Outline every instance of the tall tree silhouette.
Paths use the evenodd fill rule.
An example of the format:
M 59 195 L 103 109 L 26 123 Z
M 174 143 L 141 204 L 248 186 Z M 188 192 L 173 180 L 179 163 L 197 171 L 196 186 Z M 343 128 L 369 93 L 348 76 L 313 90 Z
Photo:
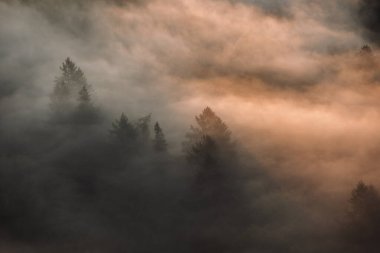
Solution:
M 380 245 L 378 238 L 380 231 L 380 197 L 376 189 L 371 185 L 367 185 L 360 181 L 352 191 L 349 203 L 349 208 L 347 214 L 347 222 L 344 227 L 346 238 L 350 247 L 352 252 L 378 252 Z
M 214 163 L 218 160 L 217 156 L 220 156 L 222 152 L 228 152 L 229 158 L 234 154 L 233 144 L 231 140 L 231 133 L 226 124 L 207 106 L 200 115 L 195 117 L 197 126 L 191 126 L 189 131 L 186 135 L 186 139 L 183 145 L 187 158 L 191 163 L 196 163 L 200 164 L 205 163 Z
M 184 151 L 188 161 L 194 170 L 189 205 L 190 210 L 194 213 L 190 216 L 195 218 L 192 222 L 194 228 L 189 236 L 191 245 L 190 246 L 194 252 L 243 252 L 246 248 L 248 244 L 248 224 L 250 224 L 250 217 L 243 191 L 239 182 L 239 165 L 235 154 L 234 145 L 231 139 L 231 132 L 223 121 L 207 106 L 200 115 L 195 117 L 197 125 L 191 127 L 186 136 L 186 140 L 184 143 Z
M 51 96 L 51 106 L 54 113 L 56 117 L 64 118 L 71 114 L 75 108 L 75 105 L 78 103 L 77 98 L 77 94 L 81 92 L 82 100 L 86 94 L 83 92 L 87 93 L 87 100 L 90 98 L 88 88 L 89 90 L 89 85 L 85 76 L 83 72 L 70 58 L 66 58 L 66 60 L 62 64 L 60 68 L 61 72 L 60 76 L 56 77 L 55 84 L 53 92 Z
M 149 115 L 139 118 L 135 124 L 139 139 L 141 148 L 147 148 L 148 144 L 150 148 L 150 130 L 151 114 L 150 113 Z
M 91 104 L 91 99 L 90 95 L 88 91 L 88 88 L 85 86 L 83 86 L 81 90 L 79 92 L 79 97 L 78 99 L 81 106 L 89 106 L 87 105 Z
M 167 150 L 167 144 L 164 133 L 163 132 L 158 122 L 156 122 L 154 126 L 155 137 L 154 138 L 153 143 L 153 147 L 155 151 L 160 152 L 166 152 Z
M 80 90 L 78 94 L 78 104 L 76 108 L 76 110 L 73 116 L 74 116 L 74 122 L 78 123 L 89 124 L 94 124 L 99 122 L 100 120 L 100 113 L 98 109 L 93 104 L 91 100 L 91 96 L 89 90 L 87 86 L 83 86 Z
M 130 150 L 135 149 L 137 144 L 136 143 L 138 135 L 137 129 L 134 125 L 130 123 L 128 119 L 124 113 L 122 113 L 119 119 L 117 119 L 112 123 L 112 127 L 110 131 L 110 133 L 113 138 L 121 147 L 126 148 Z

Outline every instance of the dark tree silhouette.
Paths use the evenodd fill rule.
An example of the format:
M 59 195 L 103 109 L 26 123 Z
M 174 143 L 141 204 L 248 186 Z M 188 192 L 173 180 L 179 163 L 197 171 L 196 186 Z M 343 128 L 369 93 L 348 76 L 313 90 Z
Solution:
M 160 152 L 166 152 L 167 150 L 167 144 L 164 133 L 163 132 L 158 122 L 156 122 L 154 126 L 155 137 L 154 138 L 153 143 L 153 147 L 155 151 Z
M 65 100 L 69 100 L 70 96 L 77 93 L 80 89 L 84 87 L 88 88 L 89 86 L 86 78 L 82 70 L 78 67 L 76 65 L 69 57 L 63 63 L 60 68 L 61 72 L 61 75 L 55 79 L 55 85 L 52 98 L 54 103 L 55 99 Z
M 119 119 L 117 119 L 112 123 L 112 127 L 110 131 L 111 136 L 117 141 L 117 143 L 121 145 L 122 147 L 130 149 L 135 148 L 138 135 L 138 134 L 137 130 L 135 126 L 129 122 L 128 118 L 126 117 L 124 113 L 122 113 Z
M 138 133 L 139 138 L 141 147 L 145 147 L 145 148 L 149 145 L 150 147 L 150 130 L 151 114 L 148 115 L 138 119 L 135 125 L 136 125 L 136 129 Z
M 81 90 L 79 91 L 78 96 L 78 104 L 75 112 L 73 115 L 73 119 L 75 123 L 90 124 L 94 124 L 100 122 L 101 116 L 99 111 L 93 104 L 91 100 L 91 96 L 89 91 L 87 87 L 83 86 Z
M 61 72 L 60 76 L 56 77 L 55 82 L 55 86 L 53 92 L 51 96 L 51 107 L 54 114 L 55 120 L 60 121 L 67 121 L 72 115 L 75 109 L 78 102 L 83 105 L 82 103 L 90 104 L 90 97 L 89 90 L 90 86 L 87 82 L 87 80 L 82 70 L 68 57 L 63 63 L 60 68 Z M 77 98 L 77 94 L 79 94 L 79 99 Z
M 380 243 L 378 239 L 380 232 L 380 197 L 376 189 L 371 185 L 367 185 L 362 182 L 359 182 L 352 192 L 349 202 L 349 208 L 347 214 L 347 222 L 344 228 L 345 230 L 346 238 L 352 251 L 357 252 L 377 252 L 380 246 Z
M 190 217 L 194 217 L 192 233 L 189 235 L 191 247 L 194 252 L 243 252 L 246 248 L 248 244 L 248 225 L 250 222 L 249 210 L 246 204 L 245 195 L 239 183 L 239 165 L 235 155 L 234 146 L 231 140 L 231 133 L 226 124 L 208 107 L 196 118 L 197 127 L 192 126 L 186 137 L 184 144 L 184 151 L 189 162 L 194 170 L 189 205 L 190 210 L 194 213 Z
M 190 130 L 186 135 L 186 140 L 183 144 L 183 148 L 186 154 L 188 160 L 192 163 L 203 163 L 206 158 L 210 161 L 214 156 L 214 161 L 216 161 L 216 156 L 221 155 L 221 152 L 227 152 L 230 159 L 234 152 L 233 148 L 233 144 L 231 140 L 231 133 L 226 124 L 207 106 L 200 115 L 195 117 L 197 125 L 196 127 L 192 126 L 191 125 Z M 207 147 L 211 147 L 210 143 L 215 143 L 214 148 L 205 148 Z
M 359 58 L 358 57 L 357 67 L 364 70 L 370 70 L 377 66 L 376 60 L 376 57 L 374 57 L 373 51 L 371 47 L 368 45 L 366 44 L 362 46 L 358 54 Z
M 361 53 L 364 54 L 368 55 L 369 53 L 369 55 L 372 54 L 372 50 L 370 46 L 366 44 L 367 45 L 363 45 L 361 49 Z
M 360 219 L 364 217 L 371 217 L 375 215 L 380 215 L 379 211 L 380 206 L 379 205 L 380 201 L 380 197 L 376 189 L 371 185 L 367 185 L 360 181 L 354 190 L 353 190 L 351 195 L 350 202 L 351 207 L 349 213 L 353 219 Z
M 89 106 L 87 105 L 91 104 L 91 99 L 90 95 L 86 86 L 83 86 L 81 90 L 79 92 L 79 98 L 78 98 L 80 105 L 85 106 Z

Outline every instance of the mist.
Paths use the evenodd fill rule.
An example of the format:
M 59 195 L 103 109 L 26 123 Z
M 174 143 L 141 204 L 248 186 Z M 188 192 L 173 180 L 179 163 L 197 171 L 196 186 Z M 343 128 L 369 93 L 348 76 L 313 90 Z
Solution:
M 0 0 L 0 178 L 0 249 L 7 252 L 205 252 L 376 252 L 380 246 L 372 236 L 379 232 L 367 224 L 380 224 L 380 200 L 376 189 L 380 187 L 378 167 L 380 146 L 379 123 L 380 79 L 379 72 L 379 3 L 365 0 L 336 0 L 327 2 L 296 0 L 281 1 L 229 0 L 150 0 L 122 1 Z

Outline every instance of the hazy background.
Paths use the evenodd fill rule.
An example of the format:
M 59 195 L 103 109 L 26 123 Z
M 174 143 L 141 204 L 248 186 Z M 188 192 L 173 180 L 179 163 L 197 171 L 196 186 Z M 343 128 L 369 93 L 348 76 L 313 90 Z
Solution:
M 112 115 L 118 115 L 123 111 L 134 117 L 151 113 L 164 124 L 173 150 L 178 149 L 183 134 L 197 112 L 207 105 L 215 109 L 231 127 L 237 138 L 244 138 L 244 145 L 248 145 L 262 159 L 277 168 L 276 173 L 310 174 L 314 179 L 328 174 L 334 182 L 356 180 L 357 174 L 369 179 L 376 170 L 378 107 L 377 38 L 377 1 L 293 1 L 117 1 L 113 2 L 93 1 L 4 1 L 0 3 L 1 101 L 2 124 L 6 130 L 15 130 L 11 126 L 25 120 L 43 119 L 47 117 L 49 97 L 52 91 L 54 78 L 59 74 L 59 65 L 69 55 L 84 71 L 95 92 L 95 100 Z M 359 51 L 363 44 L 369 44 L 374 52 L 370 60 L 360 56 Z M 281 164 L 273 161 L 285 157 Z

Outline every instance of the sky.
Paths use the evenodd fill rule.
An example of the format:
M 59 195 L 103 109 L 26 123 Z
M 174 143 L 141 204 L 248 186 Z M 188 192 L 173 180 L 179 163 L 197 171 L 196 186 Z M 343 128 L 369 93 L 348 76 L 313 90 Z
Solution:
M 286 156 L 285 170 L 295 170 L 303 174 L 325 174 L 339 177 L 344 182 L 351 182 L 352 173 L 371 181 L 376 159 L 377 141 L 379 81 L 377 70 L 377 12 L 379 7 L 376 1 L 339 0 L 331 1 L 228 1 L 220 0 L 142 1 L 86 2 L 48 1 L 4 1 L 0 3 L 1 19 L 0 31 L 1 73 L 1 111 L 8 120 L 3 124 L 17 123 L 22 118 L 45 118 L 55 77 L 60 73 L 58 68 L 65 57 L 71 57 L 84 71 L 95 92 L 94 99 L 113 116 L 124 112 L 134 117 L 151 113 L 167 128 L 167 135 L 174 142 L 172 149 L 178 149 L 184 131 L 192 121 L 194 115 L 207 105 L 216 110 L 248 148 L 260 153 L 259 158 L 270 163 L 277 156 Z M 360 48 L 366 44 L 371 46 L 374 54 L 369 57 L 360 55 Z M 299 160 L 299 152 L 306 158 Z

